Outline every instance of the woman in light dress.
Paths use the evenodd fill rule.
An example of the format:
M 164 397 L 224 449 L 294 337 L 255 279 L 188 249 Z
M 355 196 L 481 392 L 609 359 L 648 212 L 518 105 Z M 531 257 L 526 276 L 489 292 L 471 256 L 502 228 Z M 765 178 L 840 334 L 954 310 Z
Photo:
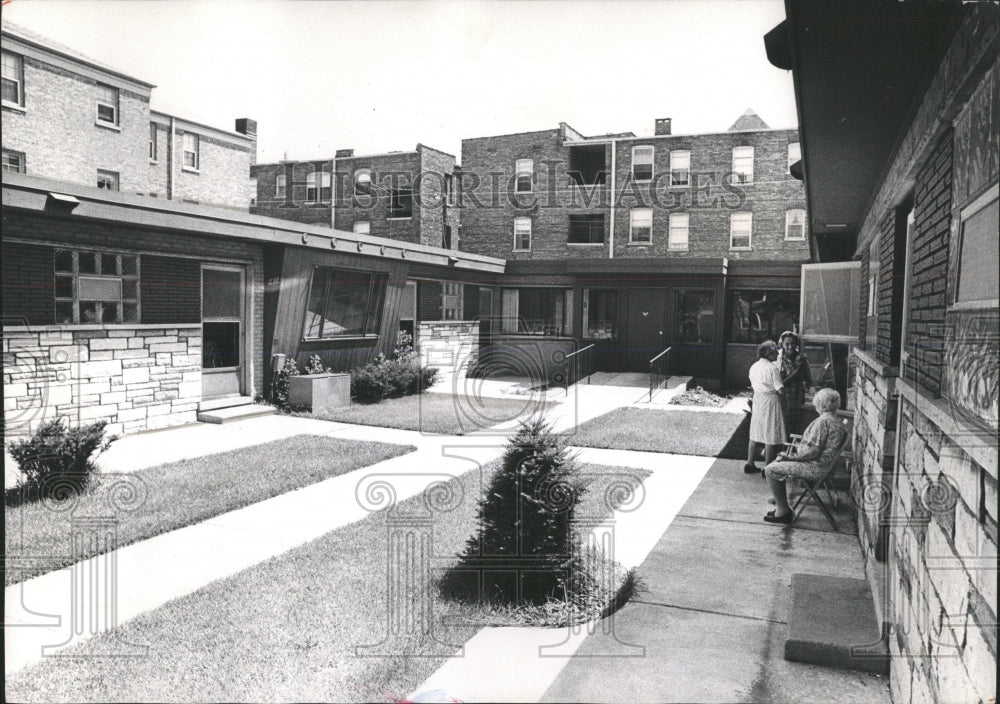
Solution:
M 767 340 L 758 346 L 758 360 L 750 367 L 749 375 L 753 393 L 753 398 L 747 461 L 744 467 L 744 473 L 751 474 L 760 471 L 755 464 L 759 445 L 764 444 L 765 467 L 771 463 L 786 440 L 782 398 L 784 387 L 776 362 L 778 358 L 778 347 L 773 341 Z

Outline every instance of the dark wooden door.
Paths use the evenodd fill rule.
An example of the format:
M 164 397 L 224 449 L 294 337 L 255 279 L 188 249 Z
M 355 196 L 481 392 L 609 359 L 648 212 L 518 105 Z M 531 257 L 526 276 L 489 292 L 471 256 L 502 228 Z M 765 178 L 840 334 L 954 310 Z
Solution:
M 665 348 L 668 343 L 666 320 L 667 289 L 651 288 L 628 288 L 627 323 L 624 337 L 625 355 L 627 371 L 638 372 L 648 371 L 648 361 Z

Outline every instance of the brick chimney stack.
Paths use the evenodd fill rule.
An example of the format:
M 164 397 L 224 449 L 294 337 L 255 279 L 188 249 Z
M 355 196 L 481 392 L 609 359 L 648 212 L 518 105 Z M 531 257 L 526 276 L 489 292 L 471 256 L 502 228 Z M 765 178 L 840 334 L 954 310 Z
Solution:
M 336 150 L 335 154 L 335 158 L 346 158 L 354 156 L 354 150 L 350 148 L 348 149 L 340 149 Z
M 247 118 L 237 118 L 235 122 L 235 131 L 246 136 L 251 139 L 253 143 L 251 151 L 251 164 L 256 164 L 257 148 L 257 121 Z
M 660 118 L 655 120 L 655 126 L 654 135 L 657 136 L 671 135 L 671 118 Z

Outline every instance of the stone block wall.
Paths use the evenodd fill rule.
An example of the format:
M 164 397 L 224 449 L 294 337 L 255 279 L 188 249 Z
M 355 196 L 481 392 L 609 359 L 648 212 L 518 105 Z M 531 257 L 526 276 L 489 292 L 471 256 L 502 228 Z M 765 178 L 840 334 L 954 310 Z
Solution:
M 416 347 L 422 364 L 439 368 L 442 372 L 463 374 L 478 363 L 479 339 L 479 321 L 427 321 L 417 323 L 416 338 Z
M 5 327 L 3 331 L 4 389 L 4 440 L 28 436 L 46 421 L 62 416 L 74 425 L 103 420 L 109 422 L 107 433 L 122 434 L 195 422 L 198 403 L 201 399 L 201 325 L 94 325 Z

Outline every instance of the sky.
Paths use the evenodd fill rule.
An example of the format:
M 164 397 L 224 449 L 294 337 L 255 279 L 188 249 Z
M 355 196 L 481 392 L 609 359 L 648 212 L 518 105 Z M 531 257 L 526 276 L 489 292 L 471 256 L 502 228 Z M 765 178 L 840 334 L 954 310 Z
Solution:
M 791 74 L 767 63 L 762 36 L 785 17 L 782 0 L 498 1 L 399 0 L 383 2 L 260 0 L 4 0 L 3 17 L 153 85 L 153 108 L 229 130 L 239 116 L 258 121 L 258 161 L 329 158 L 336 149 L 353 148 L 357 154 L 412 150 L 418 142 L 459 156 L 462 138 L 551 129 L 565 121 L 584 134 L 632 131 L 638 135 L 652 134 L 655 118 L 672 117 L 674 134 L 725 131 L 749 106 L 774 128 L 797 126 Z

